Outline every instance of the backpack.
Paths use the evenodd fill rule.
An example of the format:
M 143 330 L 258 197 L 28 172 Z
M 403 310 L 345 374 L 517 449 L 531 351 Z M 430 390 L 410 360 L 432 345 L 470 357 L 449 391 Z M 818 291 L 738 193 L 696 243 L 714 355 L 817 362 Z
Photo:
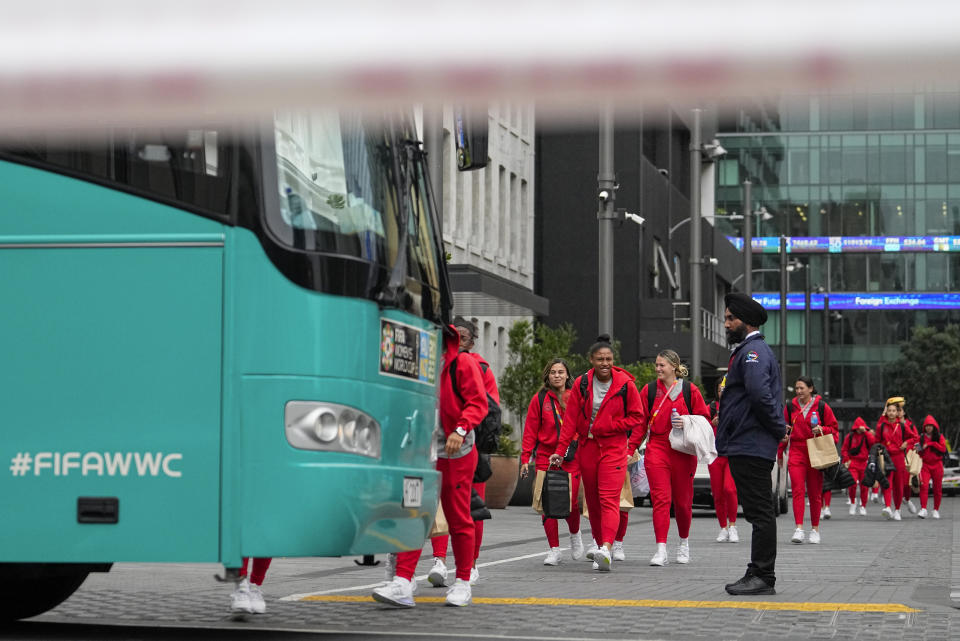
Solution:
M 476 445 L 480 452 L 488 454 L 495 453 L 499 447 L 499 438 L 502 431 L 502 411 L 499 405 L 490 394 L 486 392 L 488 408 L 488 413 L 475 429 Z M 458 388 L 456 373 L 459 354 L 452 360 L 449 372 L 453 389 L 462 404 L 466 402 Z M 479 364 L 482 370 L 486 371 L 485 364 Z
M 866 441 L 866 435 L 864 434 L 859 444 L 856 449 L 850 448 L 848 450 L 849 455 L 853 457 L 858 455 L 862 449 Z M 851 431 L 846 438 L 848 441 L 848 447 L 856 433 L 855 431 Z
M 691 383 L 683 379 L 681 391 L 688 411 L 692 411 L 692 398 Z M 647 406 L 648 412 L 652 412 L 653 406 L 656 400 L 657 386 L 657 381 L 654 381 L 646 386 L 648 391 L 647 398 L 648 402 Z

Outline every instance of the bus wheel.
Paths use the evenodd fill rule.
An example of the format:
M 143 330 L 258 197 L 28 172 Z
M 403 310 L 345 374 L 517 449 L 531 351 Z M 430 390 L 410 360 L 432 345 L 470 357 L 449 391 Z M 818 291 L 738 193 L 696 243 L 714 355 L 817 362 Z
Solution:
M 11 621 L 35 616 L 56 607 L 76 591 L 86 578 L 89 572 L 89 566 L 76 564 L 29 564 L 7 563 L 0 565 L 0 621 Z

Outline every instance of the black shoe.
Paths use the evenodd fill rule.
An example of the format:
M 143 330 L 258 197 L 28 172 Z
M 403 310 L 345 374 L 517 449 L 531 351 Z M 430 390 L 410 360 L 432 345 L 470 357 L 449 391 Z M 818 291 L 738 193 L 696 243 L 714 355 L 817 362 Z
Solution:
M 743 584 L 749 580 L 753 576 L 751 570 L 747 569 L 744 576 L 736 582 L 729 584 L 725 584 L 725 589 L 735 586 L 739 586 Z
M 761 578 L 754 576 L 745 577 L 738 582 L 726 586 L 725 588 L 727 593 L 733 595 L 772 595 L 776 594 L 774 587 L 770 585 Z

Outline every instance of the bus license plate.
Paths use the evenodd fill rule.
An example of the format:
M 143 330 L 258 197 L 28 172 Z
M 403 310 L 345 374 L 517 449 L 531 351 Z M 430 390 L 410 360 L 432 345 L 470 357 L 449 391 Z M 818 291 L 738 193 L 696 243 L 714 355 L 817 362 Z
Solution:
M 418 478 L 405 477 L 403 483 L 403 498 L 402 507 L 422 507 L 423 483 L 423 478 Z

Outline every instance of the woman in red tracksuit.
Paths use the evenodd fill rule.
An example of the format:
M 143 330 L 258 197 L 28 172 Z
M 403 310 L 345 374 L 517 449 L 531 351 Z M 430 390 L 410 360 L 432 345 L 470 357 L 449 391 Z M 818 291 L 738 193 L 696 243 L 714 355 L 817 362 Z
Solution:
M 609 335 L 601 335 L 589 351 L 591 370 L 575 380 L 564 416 L 562 429 L 556 450 L 550 457 L 550 465 L 559 466 L 570 443 L 575 439 L 579 442 L 577 456 L 593 535 L 599 549 L 594 556 L 594 567 L 600 571 L 609 571 L 613 560 L 611 551 L 620 522 L 620 497 L 625 478 L 627 462 L 627 432 L 633 430 L 635 434 L 643 422 L 643 411 L 634 378 L 629 372 L 613 365 L 613 352 Z
M 436 466 L 441 475 L 440 498 L 451 536 L 456 564 L 456 583 L 447 591 L 446 600 L 447 605 L 467 606 L 472 598 L 470 580 L 474 559 L 474 524 L 470 510 L 472 481 L 477 461 L 474 430 L 489 412 L 480 367 L 472 357 L 458 357 L 459 338 L 455 327 L 449 326 L 444 333 L 444 364 L 440 374 L 439 395 L 439 418 L 442 429 L 443 449 L 439 454 Z M 373 598 L 379 602 L 402 607 L 414 607 L 412 581 L 422 550 L 418 549 L 397 554 L 395 576 L 391 582 L 374 590 Z M 453 388 L 450 368 L 455 359 L 457 363 L 457 392 Z
M 525 479 L 529 474 L 530 460 L 536 450 L 535 470 L 546 471 L 549 466 L 549 455 L 555 451 L 562 427 L 562 419 L 571 391 L 572 381 L 567 363 L 563 359 L 555 358 L 545 368 L 542 375 L 543 386 L 532 398 L 528 407 L 523 433 L 520 476 Z M 571 474 L 571 504 L 570 515 L 566 520 L 570 534 L 572 559 L 577 560 L 583 557 L 584 551 L 580 529 L 580 513 L 578 502 L 580 475 L 576 460 L 563 463 L 562 469 Z M 559 531 L 557 519 L 542 516 L 542 522 L 550 548 L 543 565 L 555 566 L 560 564 Z
M 714 502 L 715 513 L 720 525 L 720 531 L 716 539 L 717 542 L 740 542 L 736 524 L 738 501 L 736 486 L 729 469 L 728 457 L 719 456 L 708 467 L 710 478 L 711 491 Z M 716 394 L 717 400 L 708 405 L 715 437 L 719 421 L 719 409 L 723 388 L 723 383 L 722 379 L 717 385 Z
M 489 363 L 480 355 L 470 351 L 475 346 L 476 328 L 474 323 L 458 316 L 453 323 L 459 334 L 459 353 L 473 358 L 480 367 L 485 391 L 499 406 L 500 398 L 495 376 Z M 448 575 L 446 559 L 450 535 L 442 535 L 431 538 L 434 562 L 427 579 L 435 587 L 443 587 L 447 585 Z M 484 520 L 476 520 L 474 524 L 474 566 L 471 571 L 470 584 L 475 584 L 479 579 L 479 573 L 476 565 L 482 543 Z M 486 482 L 479 482 L 474 479 L 473 488 L 481 499 L 485 499 Z M 478 453 L 478 457 L 487 455 Z
M 866 515 L 866 503 L 868 498 L 869 488 L 860 484 L 864 477 L 869 457 L 869 452 L 875 441 L 873 433 L 861 417 L 857 417 L 854 422 L 851 431 L 843 441 L 841 453 L 841 461 L 849 470 L 856 483 L 848 489 L 851 505 L 849 511 L 849 515 Z M 857 494 L 858 486 L 860 489 L 858 501 Z
M 791 539 L 792 543 L 803 543 L 805 536 L 803 526 L 805 505 L 803 496 L 809 497 L 811 528 L 808 541 L 814 544 L 820 543 L 819 523 L 823 488 L 823 477 L 821 471 L 812 467 L 809 458 L 806 441 L 815 436 L 830 434 L 838 441 L 838 422 L 831 408 L 824 403 L 821 417 L 820 406 L 821 397 L 817 395 L 811 378 L 802 375 L 795 383 L 796 398 L 784 409 L 787 432 L 778 449 L 778 465 L 783 466 L 783 454 L 789 443 L 788 470 L 790 480 L 796 529 Z
M 676 562 L 684 564 L 689 562 L 689 532 L 692 520 L 693 479 L 696 471 L 698 457 L 675 450 L 670 446 L 671 416 L 675 412 L 680 415 L 698 414 L 710 421 L 710 412 L 699 389 L 694 385 L 690 385 L 691 407 L 687 407 L 682 391 L 687 370 L 674 350 L 662 350 L 655 360 L 657 376 L 655 399 L 652 407 L 647 407 L 650 384 L 645 385 L 640 395 L 646 420 L 641 428 L 634 430 L 628 446 L 632 452 L 650 433 L 645 452 L 644 463 L 650 487 L 657 550 L 649 564 L 653 566 L 665 566 L 668 562 L 666 545 L 670 521 L 670 506 L 673 505 L 680 540 L 676 555 Z
M 904 487 L 909 480 L 909 476 L 906 469 L 905 452 L 910 446 L 910 441 L 919 436 L 906 425 L 900 421 L 900 412 L 898 404 L 889 399 L 885 409 L 885 413 L 878 422 L 875 434 L 875 440 L 886 448 L 893 464 L 893 470 L 887 470 L 890 480 L 889 487 L 883 490 L 885 506 L 881 513 L 886 519 L 901 520 L 900 509 L 903 499 Z
M 929 415 L 924 419 L 922 431 L 915 446 L 921 457 L 923 465 L 920 477 L 921 484 L 920 491 L 920 498 L 921 508 L 918 514 L 919 518 L 926 518 L 929 487 L 931 480 L 933 481 L 934 507 L 931 518 L 940 519 L 939 509 L 942 498 L 942 484 L 944 472 L 943 457 L 947 450 L 945 439 L 940 432 L 939 425 L 933 416 Z

